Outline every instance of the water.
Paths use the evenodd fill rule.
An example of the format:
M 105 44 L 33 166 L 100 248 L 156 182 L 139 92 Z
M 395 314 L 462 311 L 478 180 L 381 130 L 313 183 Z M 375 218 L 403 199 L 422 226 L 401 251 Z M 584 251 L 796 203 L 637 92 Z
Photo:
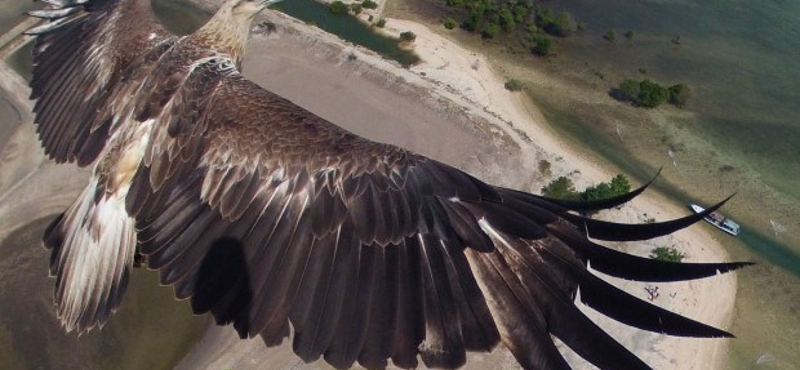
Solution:
M 274 8 L 282 11 L 291 16 L 316 26 L 343 39 L 372 50 L 385 57 L 396 61 L 405 67 L 418 63 L 421 59 L 413 52 L 400 47 L 400 40 L 376 33 L 370 26 L 351 16 L 342 16 L 332 15 L 326 5 L 314 0 L 291 0 L 277 4 Z
M 589 69 L 601 72 L 608 77 L 601 84 L 616 84 L 623 78 L 649 78 L 664 84 L 687 83 L 695 93 L 686 110 L 693 114 L 666 118 L 664 123 L 650 136 L 661 135 L 685 151 L 642 144 L 622 145 L 609 136 L 608 127 L 579 124 L 566 130 L 583 139 L 589 137 L 612 158 L 630 162 L 644 162 L 657 167 L 656 156 L 647 151 L 677 152 L 679 162 L 682 156 L 708 156 L 706 161 L 695 158 L 695 165 L 686 167 L 686 179 L 670 179 L 696 197 L 706 192 L 740 193 L 728 209 L 734 218 L 740 218 L 749 229 L 741 239 L 755 252 L 800 276 L 800 185 L 800 73 L 800 1 L 693 0 L 554 0 L 547 5 L 569 12 L 586 25 L 585 31 L 574 37 L 560 41 L 558 63 L 570 66 L 572 70 Z M 780 240 L 776 239 L 768 220 L 773 217 L 787 229 Z M 610 28 L 617 31 L 617 41 L 612 44 L 601 38 Z M 621 35 L 628 30 L 634 31 L 634 38 L 627 39 Z M 679 46 L 670 40 L 680 36 Z M 633 127 L 641 123 L 625 122 Z M 668 157 L 660 163 L 672 163 Z

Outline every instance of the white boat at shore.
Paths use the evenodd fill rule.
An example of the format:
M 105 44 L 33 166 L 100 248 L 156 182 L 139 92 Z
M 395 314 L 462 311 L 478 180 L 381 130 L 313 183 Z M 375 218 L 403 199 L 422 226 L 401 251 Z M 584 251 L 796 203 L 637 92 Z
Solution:
M 724 216 L 718 212 L 714 212 L 704 217 L 704 220 L 710 223 L 716 227 L 730 234 L 735 236 L 739 234 L 740 229 L 740 225 Z M 695 213 L 701 213 L 706 209 L 696 204 L 690 203 L 689 206 Z

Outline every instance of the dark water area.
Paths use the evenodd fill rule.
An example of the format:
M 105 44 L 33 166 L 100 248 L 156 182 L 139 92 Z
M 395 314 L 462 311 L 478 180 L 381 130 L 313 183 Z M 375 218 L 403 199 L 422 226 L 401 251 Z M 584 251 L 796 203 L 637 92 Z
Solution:
M 421 59 L 412 51 L 404 49 L 400 46 L 400 40 L 379 34 L 368 25 L 349 15 L 333 15 L 327 5 L 314 0 L 293 0 L 278 3 L 274 8 L 303 21 L 314 25 L 345 40 L 374 51 L 386 58 L 394 60 L 404 66 L 408 66 L 418 63 Z
M 32 222 L 14 232 L 0 244 L 0 370 L 160 370 L 172 369 L 203 333 L 208 323 L 208 317 L 192 316 L 188 302 L 175 302 L 171 288 L 159 286 L 156 272 L 134 269 L 122 306 L 101 330 L 95 329 L 80 336 L 75 333 L 65 333 L 56 317 L 52 300 L 55 279 L 48 277 L 47 268 L 50 253 L 41 246 L 41 235 L 53 217 L 48 217 Z

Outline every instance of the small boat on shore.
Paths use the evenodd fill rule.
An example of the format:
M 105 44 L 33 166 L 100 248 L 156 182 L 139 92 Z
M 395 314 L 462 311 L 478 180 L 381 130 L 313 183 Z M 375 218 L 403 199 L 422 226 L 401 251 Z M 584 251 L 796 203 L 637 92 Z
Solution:
M 718 212 L 714 212 L 704 218 L 704 220 L 710 223 L 716 227 L 730 234 L 735 236 L 739 234 L 740 229 L 740 225 L 724 216 Z M 696 213 L 701 213 L 706 209 L 696 204 L 690 203 L 689 205 L 690 209 Z

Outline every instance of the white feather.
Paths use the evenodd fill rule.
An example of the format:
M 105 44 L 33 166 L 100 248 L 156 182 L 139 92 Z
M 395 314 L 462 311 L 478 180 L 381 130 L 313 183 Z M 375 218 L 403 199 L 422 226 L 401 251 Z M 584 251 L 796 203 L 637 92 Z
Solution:
M 111 300 L 113 292 L 122 289 L 133 261 L 136 243 L 134 219 L 128 216 L 123 198 L 110 194 L 94 202 L 97 180 L 93 179 L 80 197 L 66 213 L 61 226 L 64 237 L 58 258 L 56 301 L 58 315 L 67 331 L 77 329 L 81 331 L 87 330 L 96 324 L 102 325 L 105 318 L 117 308 Z

